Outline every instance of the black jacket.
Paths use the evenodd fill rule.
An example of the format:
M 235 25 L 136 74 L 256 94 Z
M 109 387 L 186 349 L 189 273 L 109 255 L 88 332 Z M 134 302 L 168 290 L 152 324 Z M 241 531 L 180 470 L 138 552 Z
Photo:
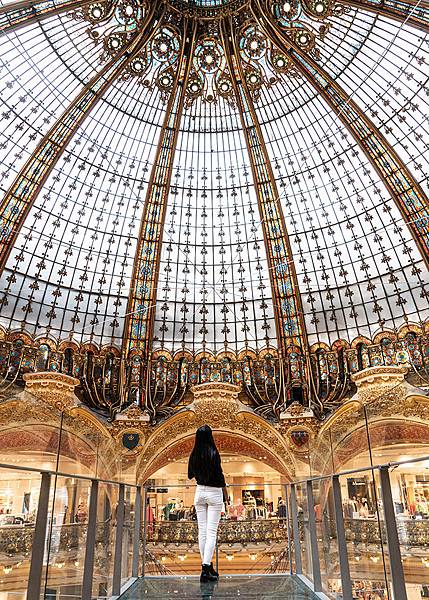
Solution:
M 226 486 L 224 475 L 222 470 L 220 457 L 219 454 L 216 454 L 213 459 L 213 463 L 212 468 L 208 469 L 209 471 L 209 475 L 205 477 L 203 474 L 195 472 L 190 459 L 188 465 L 188 478 L 191 479 L 195 478 L 198 485 L 201 485 L 222 488 Z

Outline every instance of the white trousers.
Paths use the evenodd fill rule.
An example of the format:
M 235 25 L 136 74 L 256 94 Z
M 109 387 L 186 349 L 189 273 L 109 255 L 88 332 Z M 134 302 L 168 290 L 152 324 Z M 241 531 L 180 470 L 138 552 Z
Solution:
M 198 534 L 199 546 L 202 563 L 207 565 L 211 563 L 216 543 L 217 530 L 223 505 L 223 493 L 221 488 L 197 485 L 194 503 L 196 510 L 198 525 Z

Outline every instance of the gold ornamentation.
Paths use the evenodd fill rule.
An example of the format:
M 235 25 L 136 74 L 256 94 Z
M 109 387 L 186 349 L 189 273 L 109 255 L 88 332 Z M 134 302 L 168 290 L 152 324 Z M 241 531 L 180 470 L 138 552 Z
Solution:
M 25 382 L 25 389 L 35 397 L 56 408 L 61 411 L 68 410 L 80 403 L 74 392 L 75 388 L 80 383 L 78 379 L 58 372 L 38 372 L 34 373 L 27 373 L 22 376 Z
M 293 456 L 285 440 L 277 429 L 240 402 L 238 398 L 240 387 L 227 383 L 216 383 L 212 382 L 196 386 L 192 389 L 195 399 L 185 410 L 171 417 L 164 423 L 158 426 L 148 438 L 137 469 L 142 480 L 153 472 L 150 467 L 174 443 L 194 435 L 196 428 L 207 423 L 220 432 L 234 436 L 242 437 L 277 457 L 285 472 L 292 476 L 296 473 Z

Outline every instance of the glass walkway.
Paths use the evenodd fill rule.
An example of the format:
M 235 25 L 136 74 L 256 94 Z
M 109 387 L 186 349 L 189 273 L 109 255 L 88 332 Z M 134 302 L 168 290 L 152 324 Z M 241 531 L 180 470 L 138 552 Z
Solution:
M 222 576 L 218 582 L 212 583 L 200 583 L 198 577 L 147 577 L 138 581 L 122 596 L 120 600 L 141 600 L 150 598 L 152 600 L 164 600 L 168 598 L 176 598 L 182 600 L 220 600 L 238 598 L 249 600 L 312 600 L 318 598 L 298 578 L 285 575 L 277 576 L 263 575 L 261 576 Z

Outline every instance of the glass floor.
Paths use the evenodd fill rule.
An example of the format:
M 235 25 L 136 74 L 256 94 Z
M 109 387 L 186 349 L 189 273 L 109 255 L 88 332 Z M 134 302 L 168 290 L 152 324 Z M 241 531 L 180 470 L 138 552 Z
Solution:
M 193 600 L 209 600 L 213 599 L 220 600 L 238 598 L 245 600 L 316 600 L 317 596 L 310 591 L 303 583 L 293 577 L 285 575 L 279 576 L 262 576 L 224 576 L 214 583 L 200 583 L 198 577 L 147 577 L 137 582 L 122 596 L 120 600 L 163 600 L 170 598 Z

